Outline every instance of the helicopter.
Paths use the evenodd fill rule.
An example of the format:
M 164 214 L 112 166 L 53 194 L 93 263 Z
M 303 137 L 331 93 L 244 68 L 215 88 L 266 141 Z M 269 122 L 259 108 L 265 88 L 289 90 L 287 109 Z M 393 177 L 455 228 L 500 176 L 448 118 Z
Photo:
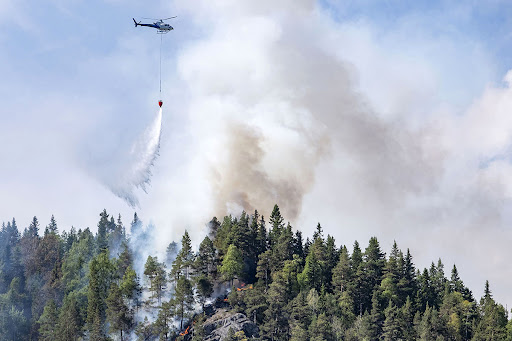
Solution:
M 139 26 L 143 26 L 155 28 L 157 29 L 157 33 L 161 34 L 165 34 L 174 29 L 173 28 L 172 26 L 164 22 L 164 20 L 167 20 L 172 19 L 177 17 L 175 16 L 167 18 L 161 19 L 142 18 L 145 19 L 156 20 L 158 20 L 151 24 L 146 24 L 139 22 L 141 21 L 137 22 L 134 18 L 132 18 L 136 27 Z

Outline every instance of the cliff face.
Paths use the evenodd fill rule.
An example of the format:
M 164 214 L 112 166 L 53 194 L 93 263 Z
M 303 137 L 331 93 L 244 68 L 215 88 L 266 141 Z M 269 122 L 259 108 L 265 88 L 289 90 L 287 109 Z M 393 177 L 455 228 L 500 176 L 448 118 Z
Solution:
M 249 320 L 244 314 L 235 312 L 235 311 L 226 309 L 225 307 L 221 308 L 217 308 L 213 306 L 205 306 L 205 312 L 208 317 L 203 323 L 202 326 L 204 330 L 204 341 L 221 341 L 226 339 L 229 333 L 230 329 L 235 333 L 242 330 L 247 338 L 258 337 L 259 335 L 259 329 L 257 325 Z M 193 326 L 185 338 L 185 340 L 190 340 L 194 334 L 194 328 Z
M 220 341 L 226 338 L 230 329 L 231 329 L 235 332 L 242 330 L 249 339 L 254 336 L 258 336 L 259 330 L 256 324 L 248 320 L 248 319 L 243 313 L 237 313 L 223 309 L 218 309 L 216 313 L 205 321 L 203 325 L 206 336 L 205 341 Z

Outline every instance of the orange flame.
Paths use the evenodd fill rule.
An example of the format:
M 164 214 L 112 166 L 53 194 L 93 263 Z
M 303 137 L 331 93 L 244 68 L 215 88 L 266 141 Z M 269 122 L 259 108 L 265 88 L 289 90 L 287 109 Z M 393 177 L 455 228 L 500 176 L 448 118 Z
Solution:
M 180 333 L 180 336 L 183 336 L 188 334 L 189 332 L 190 325 L 189 325 L 184 332 Z

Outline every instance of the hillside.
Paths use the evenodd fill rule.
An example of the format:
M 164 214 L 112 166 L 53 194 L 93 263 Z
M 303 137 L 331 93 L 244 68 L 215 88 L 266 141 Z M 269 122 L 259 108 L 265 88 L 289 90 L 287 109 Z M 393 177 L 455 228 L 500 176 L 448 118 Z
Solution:
M 273 340 L 512 340 L 512 323 L 505 308 L 494 300 L 489 283 L 482 278 L 482 293 L 478 299 L 464 284 L 454 264 L 447 272 L 440 258 L 427 269 L 416 269 L 409 249 L 402 251 L 395 243 L 387 256 L 374 236 L 363 250 L 357 241 L 351 246 L 337 245 L 332 235 L 325 236 L 319 223 L 311 239 L 303 240 L 302 233 L 285 222 L 276 204 L 268 222 L 255 211 L 251 216 L 244 212 L 238 217 L 226 216 L 220 221 L 215 217 L 208 223 L 209 231 L 196 251 L 192 249 L 189 233 L 185 232 L 180 243 L 170 243 L 163 260 L 151 252 L 151 247 L 144 242 L 151 231 L 143 228 L 139 217 L 135 213 L 128 235 L 119 215 L 116 220 L 104 210 L 101 214 L 96 235 L 88 229 L 59 232 L 54 217 L 41 233 L 37 218 L 20 234 L 15 219 L 2 225 L 0 236 L 0 340 L 7 340 Z

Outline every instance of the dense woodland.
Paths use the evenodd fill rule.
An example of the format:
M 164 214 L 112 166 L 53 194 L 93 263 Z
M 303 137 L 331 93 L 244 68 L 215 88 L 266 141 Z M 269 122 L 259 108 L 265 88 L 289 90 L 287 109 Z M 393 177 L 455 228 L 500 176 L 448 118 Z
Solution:
M 59 232 L 53 215 L 47 227 L 42 228 L 36 216 L 28 227 L 20 229 L 15 220 L 2 224 L 0 236 L 0 340 L 202 340 L 204 336 L 202 309 L 219 297 L 234 312 L 241 312 L 258 325 L 260 340 L 512 340 L 512 323 L 505 308 L 494 300 L 488 282 L 482 281 L 482 297 L 478 300 L 460 279 L 455 265 L 446 273 L 441 259 L 424 270 L 416 269 L 408 248 L 404 253 L 395 243 L 387 256 L 374 236 L 363 250 L 357 241 L 349 247 L 345 245 L 337 246 L 332 235 L 325 236 L 319 223 L 310 241 L 285 222 L 276 204 L 268 222 L 256 211 L 251 215 L 244 213 L 239 217 L 226 216 L 221 222 L 215 217 L 208 223 L 209 233 L 194 251 L 187 231 L 179 243 L 171 243 L 161 260 L 154 254 L 141 259 L 140 248 L 151 249 L 141 244 L 147 231 L 135 213 L 128 235 L 119 215 L 116 219 L 105 211 L 101 212 L 96 235 L 88 229 Z M 230 340 L 247 340 L 242 331 L 228 335 Z M 179 336 L 194 320 L 193 332 Z

